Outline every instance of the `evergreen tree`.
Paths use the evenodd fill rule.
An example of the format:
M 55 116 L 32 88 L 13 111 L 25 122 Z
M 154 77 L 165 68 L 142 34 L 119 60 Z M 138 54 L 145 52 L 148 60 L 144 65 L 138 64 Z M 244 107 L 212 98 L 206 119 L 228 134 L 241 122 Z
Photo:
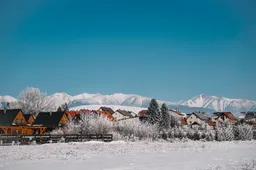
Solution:
M 170 127 L 170 117 L 169 110 L 166 104 L 164 103 L 163 102 L 161 109 L 161 121 L 160 125 L 162 129 L 169 129 Z
M 57 112 L 62 112 L 62 111 L 61 107 L 58 107 Z
M 65 103 L 63 108 L 64 112 L 68 111 L 69 110 L 68 105 L 69 104 Z
M 156 100 L 154 99 L 152 99 L 149 105 L 148 110 L 148 119 L 149 123 L 154 124 L 159 124 L 161 121 L 161 114 L 159 110 L 159 106 Z

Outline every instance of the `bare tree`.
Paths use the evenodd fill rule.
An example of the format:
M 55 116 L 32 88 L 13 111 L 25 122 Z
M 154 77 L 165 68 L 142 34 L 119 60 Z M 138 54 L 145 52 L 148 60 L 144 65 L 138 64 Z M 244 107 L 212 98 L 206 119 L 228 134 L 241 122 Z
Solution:
M 50 102 L 47 98 L 47 94 L 45 93 L 40 92 L 40 89 L 31 87 L 25 89 L 20 93 L 19 98 L 19 106 L 25 114 L 32 114 L 37 113 L 43 111 L 53 111 L 53 102 Z

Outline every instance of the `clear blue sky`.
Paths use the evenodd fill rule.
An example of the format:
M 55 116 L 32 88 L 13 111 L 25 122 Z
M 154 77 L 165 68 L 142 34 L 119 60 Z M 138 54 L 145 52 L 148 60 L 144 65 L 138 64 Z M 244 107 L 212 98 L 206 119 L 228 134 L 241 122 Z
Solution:
M 80 0 L 44 0 L 23 0 L 1 0 L 0 5 L 0 70 L 1 74 L 0 89 L 0 95 L 10 95 L 17 97 L 20 91 L 26 87 L 37 87 L 49 94 L 56 92 L 66 92 L 72 95 L 78 94 L 83 92 L 108 94 L 117 93 L 133 93 L 170 101 L 185 100 L 202 93 L 233 98 L 244 98 L 256 100 L 256 0 L 250 0 L 121 0 L 96 0 L 92 1 Z

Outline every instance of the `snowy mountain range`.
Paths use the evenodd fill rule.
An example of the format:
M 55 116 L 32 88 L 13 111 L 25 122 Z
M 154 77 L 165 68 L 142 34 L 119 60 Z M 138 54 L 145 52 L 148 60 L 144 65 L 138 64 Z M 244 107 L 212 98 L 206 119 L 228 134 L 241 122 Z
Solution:
M 93 94 L 83 93 L 78 95 L 72 96 L 66 93 L 56 93 L 47 97 L 49 102 L 53 102 L 56 108 L 62 104 L 68 103 L 70 108 L 77 108 L 83 106 L 94 105 L 100 105 L 123 106 L 127 106 L 134 107 L 147 108 L 151 98 L 138 95 L 134 94 L 128 94 L 116 93 L 111 95 Z M 223 97 L 212 96 L 208 96 L 204 94 L 200 94 L 200 95 L 186 101 L 177 102 L 159 101 L 158 100 L 159 104 L 165 103 L 172 109 L 178 109 L 184 113 L 190 113 L 194 111 L 204 111 L 210 113 L 217 111 L 230 111 L 234 114 L 247 111 L 256 111 L 256 102 L 248 100 L 242 99 L 231 99 Z M 0 96 L 0 102 L 14 102 L 18 100 L 10 96 Z

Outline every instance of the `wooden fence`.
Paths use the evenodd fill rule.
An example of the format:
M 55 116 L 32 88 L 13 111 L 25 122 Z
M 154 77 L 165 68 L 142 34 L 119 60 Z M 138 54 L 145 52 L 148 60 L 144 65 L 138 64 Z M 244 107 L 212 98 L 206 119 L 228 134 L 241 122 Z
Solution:
M 68 142 L 81 142 L 93 140 L 100 140 L 105 142 L 109 142 L 113 140 L 113 135 L 111 134 L 100 134 L 80 135 L 76 135 L 78 134 L 70 135 L 45 135 L 47 134 L 41 135 L 1 135 L 0 133 L 0 145 L 5 144 L 12 143 L 29 144 L 33 142 L 35 142 L 39 144 L 49 143 Z

